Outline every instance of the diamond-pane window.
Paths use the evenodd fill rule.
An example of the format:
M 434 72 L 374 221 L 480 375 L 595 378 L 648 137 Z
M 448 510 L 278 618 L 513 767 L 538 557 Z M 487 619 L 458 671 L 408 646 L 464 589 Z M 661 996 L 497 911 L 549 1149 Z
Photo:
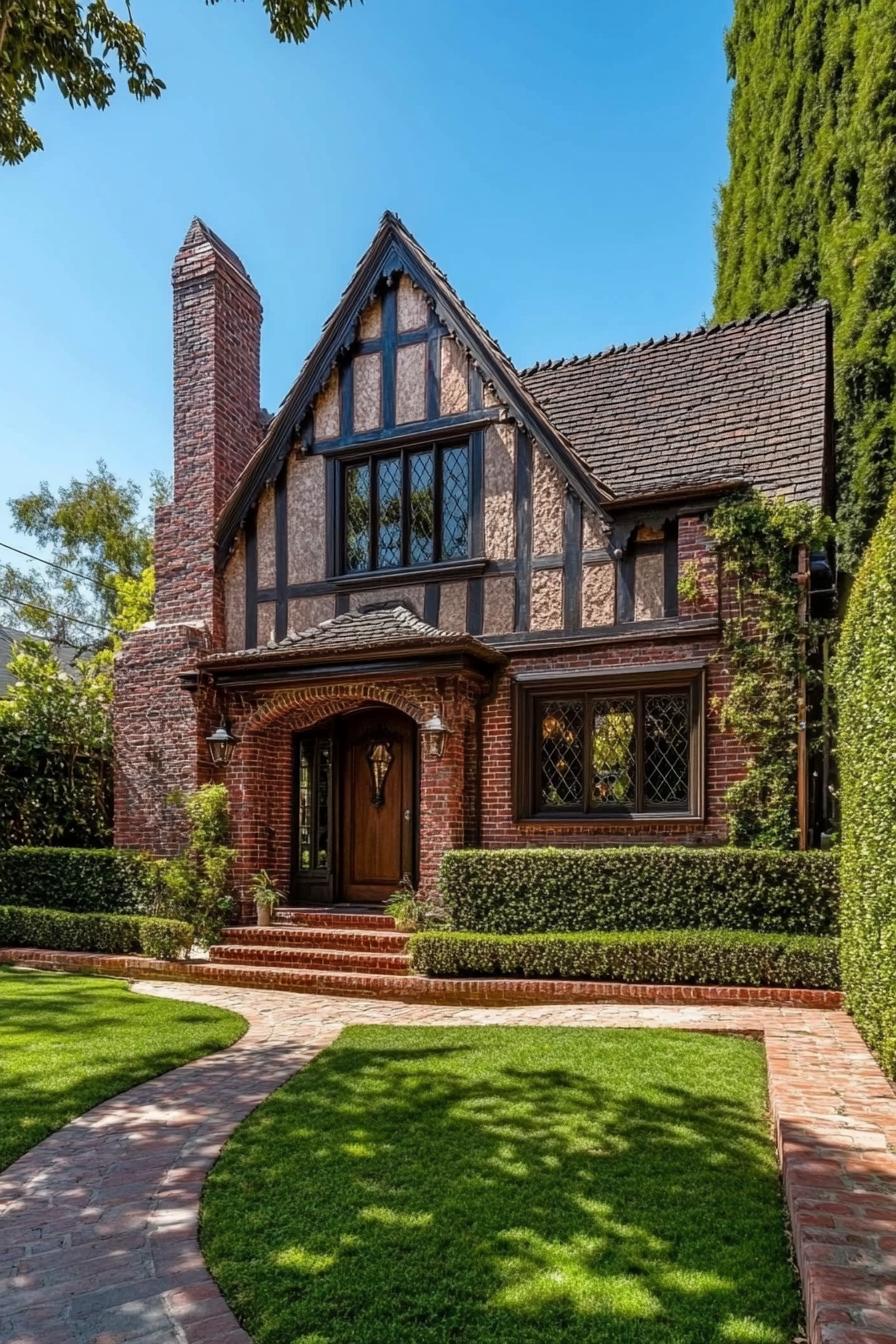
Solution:
M 467 556 L 467 535 L 469 508 L 469 466 L 467 448 L 447 448 L 442 455 L 442 519 L 441 553 L 443 560 L 461 558 Z
M 635 704 L 634 697 L 600 698 L 593 701 L 591 727 L 591 800 L 593 808 L 630 807 L 635 804 L 635 783 L 637 764 Z
M 377 461 L 377 498 L 378 518 L 377 541 L 377 562 L 379 568 L 397 567 L 401 564 L 402 518 L 401 458 L 391 457 Z
M 454 561 L 468 557 L 470 541 L 470 473 L 469 444 L 432 446 L 358 460 L 343 465 L 343 561 L 345 572 L 351 573 Z
M 581 700 L 546 701 L 542 707 L 540 723 L 540 801 L 543 808 L 568 808 L 581 807 L 584 796 L 584 757 L 583 750 L 584 704 Z
M 410 454 L 409 471 L 410 505 L 410 535 L 409 544 L 411 564 L 424 564 L 432 561 L 434 544 L 434 459 L 431 451 Z
M 370 569 L 370 464 L 365 464 L 347 467 L 345 473 L 345 568 L 352 573 Z
M 665 694 L 652 694 L 644 696 L 644 741 L 645 801 L 652 805 L 682 806 L 687 804 L 689 789 L 690 728 L 689 697 L 686 693 L 677 692 Z

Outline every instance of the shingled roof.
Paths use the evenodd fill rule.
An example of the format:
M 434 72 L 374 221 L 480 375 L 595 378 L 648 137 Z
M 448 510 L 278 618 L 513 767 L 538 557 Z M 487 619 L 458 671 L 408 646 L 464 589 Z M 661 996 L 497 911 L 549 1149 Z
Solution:
M 484 662 L 503 662 L 503 655 L 468 634 L 442 630 L 420 619 L 404 605 L 396 604 L 347 612 L 299 632 L 290 631 L 285 638 L 254 649 L 214 654 L 202 661 L 215 664 L 248 659 L 254 660 L 288 654 L 291 659 L 328 660 L 336 656 L 341 657 L 400 652 L 442 649 L 473 653 Z
M 829 393 L 828 304 L 816 303 L 586 357 L 546 362 L 521 372 L 521 380 L 594 473 L 619 496 L 630 496 L 678 486 L 732 480 L 746 480 L 768 493 L 821 504 L 828 485 L 827 403 Z

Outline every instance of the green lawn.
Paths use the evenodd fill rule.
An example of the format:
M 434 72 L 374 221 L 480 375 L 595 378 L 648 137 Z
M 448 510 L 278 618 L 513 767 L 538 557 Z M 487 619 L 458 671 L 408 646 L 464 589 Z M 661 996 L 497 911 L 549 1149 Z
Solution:
M 353 1027 L 242 1123 L 205 1185 L 201 1234 L 205 1255 L 226 1296 L 257 1344 L 498 1344 L 717 1341 L 721 1344 L 790 1344 L 799 1324 L 800 1300 L 789 1262 L 775 1156 L 767 1131 L 763 1048 L 746 1039 L 657 1030 Z
M 234 1042 L 246 1030 L 245 1020 L 235 1014 L 212 1007 L 134 994 L 123 981 L 0 967 L 0 1170 L 43 1138 L 99 1102 L 153 1076 Z

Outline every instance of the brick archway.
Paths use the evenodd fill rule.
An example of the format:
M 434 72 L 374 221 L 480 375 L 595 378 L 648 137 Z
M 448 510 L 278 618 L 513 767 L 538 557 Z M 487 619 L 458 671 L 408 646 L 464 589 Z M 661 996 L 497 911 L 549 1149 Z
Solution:
M 346 682 L 306 687 L 277 693 L 254 709 L 242 726 L 245 735 L 256 733 L 287 716 L 295 720 L 295 728 L 309 727 L 324 719 L 350 711 L 366 704 L 382 704 L 398 710 L 421 726 L 432 716 L 435 702 L 433 698 L 403 694 L 392 687 L 376 684 Z

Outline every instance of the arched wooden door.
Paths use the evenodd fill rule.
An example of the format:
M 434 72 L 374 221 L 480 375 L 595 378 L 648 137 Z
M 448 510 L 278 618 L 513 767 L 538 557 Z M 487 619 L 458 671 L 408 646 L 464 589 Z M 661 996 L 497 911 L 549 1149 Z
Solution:
M 382 902 L 406 879 L 415 880 L 416 796 L 416 724 L 393 710 L 376 709 L 349 715 L 342 722 L 340 886 L 342 899 L 348 902 Z

